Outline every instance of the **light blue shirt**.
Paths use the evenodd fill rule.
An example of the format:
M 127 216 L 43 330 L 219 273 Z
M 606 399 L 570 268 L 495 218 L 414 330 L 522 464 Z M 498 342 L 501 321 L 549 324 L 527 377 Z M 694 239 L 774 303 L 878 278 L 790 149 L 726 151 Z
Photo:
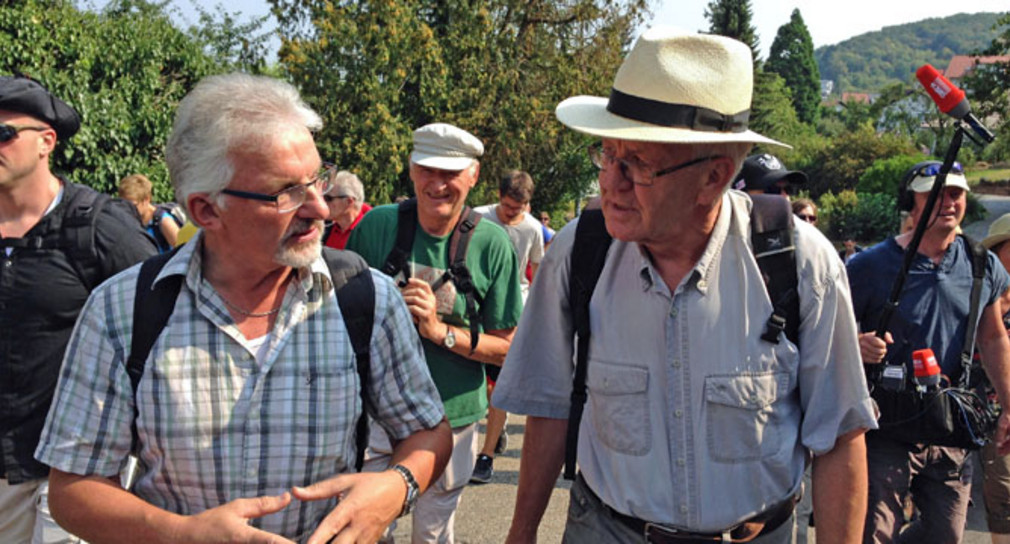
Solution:
M 732 190 L 724 198 L 715 229 L 697 266 L 672 293 L 637 244 L 613 241 L 590 307 L 592 333 L 587 384 L 589 395 L 579 433 L 579 465 L 588 484 L 607 505 L 627 515 L 696 531 L 720 531 L 767 509 L 798 491 L 809 450 L 817 455 L 832 450 L 837 437 L 855 429 L 876 427 L 862 367 L 844 267 L 828 241 L 812 225 L 794 221 L 799 281 L 801 351 L 783 336 L 777 345 L 761 340 L 772 306 L 750 247 L 749 198 Z M 573 325 L 568 304 L 570 255 L 575 234 L 574 221 L 557 235 L 540 268 L 493 397 L 493 405 L 512 413 L 567 419 L 573 371 Z

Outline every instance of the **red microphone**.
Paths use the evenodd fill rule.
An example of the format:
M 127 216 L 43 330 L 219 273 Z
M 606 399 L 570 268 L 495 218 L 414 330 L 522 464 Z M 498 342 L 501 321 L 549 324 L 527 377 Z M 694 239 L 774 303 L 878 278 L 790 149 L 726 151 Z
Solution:
M 926 64 L 920 67 L 916 72 L 916 76 L 925 89 L 943 113 L 947 114 L 958 120 L 967 123 L 974 131 L 980 137 L 987 143 L 994 141 L 994 136 L 971 112 L 971 108 L 964 91 L 960 89 L 930 65 Z
M 914 380 L 918 386 L 935 386 L 939 384 L 941 371 L 932 349 L 926 348 L 925 349 L 915 350 L 912 355 L 914 374 Z

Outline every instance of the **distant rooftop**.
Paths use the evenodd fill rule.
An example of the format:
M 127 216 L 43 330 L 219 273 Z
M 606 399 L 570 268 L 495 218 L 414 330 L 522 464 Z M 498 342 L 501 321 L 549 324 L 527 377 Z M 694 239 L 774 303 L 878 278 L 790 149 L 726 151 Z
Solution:
M 1010 63 L 1010 56 L 1005 55 L 1001 56 L 981 56 L 955 55 L 950 61 L 943 74 L 949 79 L 958 79 L 963 78 L 975 65 L 983 64 Z

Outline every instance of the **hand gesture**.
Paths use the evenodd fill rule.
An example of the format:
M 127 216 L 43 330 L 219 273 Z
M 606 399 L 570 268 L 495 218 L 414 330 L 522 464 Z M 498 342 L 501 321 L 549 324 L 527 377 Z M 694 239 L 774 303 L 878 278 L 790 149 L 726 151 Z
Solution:
M 860 352 L 863 363 L 870 364 L 874 364 L 882 362 L 886 354 L 888 344 L 893 344 L 893 338 L 890 332 L 885 332 L 884 339 L 878 338 L 874 332 L 864 333 L 859 334 L 859 342 Z
M 402 289 L 401 293 L 421 336 L 430 340 L 438 339 L 443 332 L 445 327 L 438 318 L 436 296 L 427 282 L 417 278 L 410 278 Z
M 240 542 L 254 544 L 295 544 L 290 540 L 249 526 L 250 520 L 280 511 L 290 503 L 292 497 L 288 492 L 278 496 L 267 496 L 238 499 L 186 518 L 176 535 L 170 540 L 195 544 L 207 544 Z
M 371 473 L 346 474 L 334 477 L 303 488 L 296 487 L 292 490 L 296 498 L 304 501 L 328 499 L 335 496 L 340 497 L 337 506 L 329 513 L 310 538 L 306 544 L 323 544 L 374 543 L 380 538 L 387 527 L 401 513 L 407 490 L 406 483 L 396 471 L 388 470 L 383 472 Z

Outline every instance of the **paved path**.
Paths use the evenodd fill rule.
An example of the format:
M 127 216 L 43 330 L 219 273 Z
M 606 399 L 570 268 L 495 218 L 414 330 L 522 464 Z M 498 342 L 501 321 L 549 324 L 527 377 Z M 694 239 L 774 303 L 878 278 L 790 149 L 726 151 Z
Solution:
M 498 544 L 504 540 L 513 512 L 519 472 L 519 455 L 522 445 L 525 418 L 512 415 L 509 420 L 508 430 L 510 437 L 508 450 L 495 460 L 495 473 L 491 483 L 483 485 L 469 485 L 463 494 L 456 521 L 456 541 L 460 544 Z M 568 501 L 569 483 L 559 478 L 555 486 L 553 495 L 539 532 L 539 542 L 545 544 L 555 544 L 561 541 Z M 978 484 L 973 495 L 974 506 L 970 507 L 964 544 L 988 544 L 990 540 L 986 528 L 984 510 Z M 965 227 L 965 232 L 979 240 L 985 236 L 990 223 L 1004 213 L 1010 213 L 1010 197 L 982 195 L 980 199 L 989 212 L 987 219 Z M 395 532 L 397 542 L 404 543 L 409 542 L 409 517 Z M 976 469 L 976 476 L 980 476 L 980 471 Z

